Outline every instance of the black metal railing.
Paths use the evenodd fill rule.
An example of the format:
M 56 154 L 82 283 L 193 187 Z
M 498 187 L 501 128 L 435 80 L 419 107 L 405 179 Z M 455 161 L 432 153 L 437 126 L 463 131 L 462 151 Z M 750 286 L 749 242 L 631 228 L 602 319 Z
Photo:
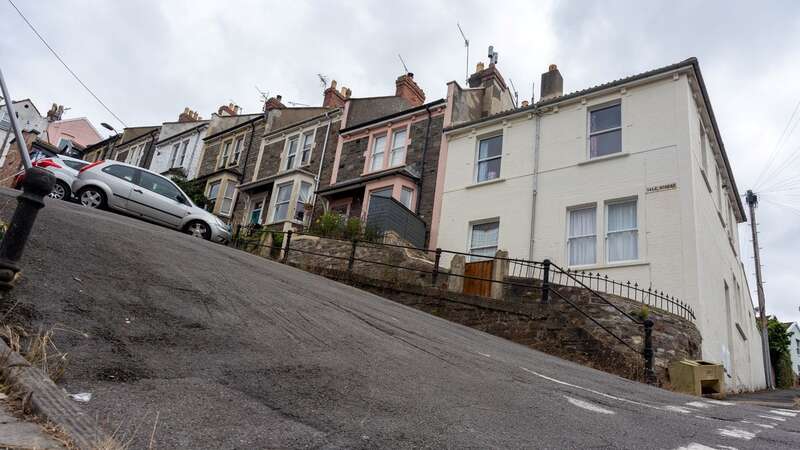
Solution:
M 548 260 L 540 262 L 513 258 L 495 257 L 442 249 L 428 249 L 394 243 L 372 241 L 285 231 L 254 230 L 254 233 L 237 233 L 233 243 L 234 247 L 250 251 L 260 248 L 269 247 L 268 256 L 285 263 L 290 262 L 290 254 L 299 253 L 339 261 L 346 266 L 346 273 L 352 274 L 357 263 L 420 273 L 422 277 L 430 276 L 430 283 L 436 287 L 442 273 L 448 276 L 509 286 L 540 289 L 542 303 L 550 302 L 551 293 L 566 303 L 630 350 L 644 356 L 645 381 L 654 382 L 652 335 L 654 322 L 644 314 L 636 318 L 602 295 L 608 294 L 627 298 L 660 310 L 678 315 L 687 320 L 695 318 L 692 308 L 676 299 L 650 289 L 644 290 L 636 284 L 618 282 L 598 273 L 577 272 L 562 268 Z M 570 299 L 562 290 L 571 287 L 584 289 L 592 297 L 610 306 L 628 321 L 643 328 L 644 339 L 642 349 L 637 349 L 622 337 L 615 333 Z M 494 260 L 508 265 L 507 275 L 500 280 L 453 273 L 441 268 L 442 255 L 460 255 L 469 260 Z M 424 254 L 430 264 L 430 268 L 420 268 L 360 257 L 356 251 L 360 248 L 364 249 L 397 248 Z M 347 256 L 324 253 L 293 245 L 293 236 L 304 235 L 339 241 L 349 246 Z M 262 244 L 259 236 L 264 233 L 271 233 L 273 237 L 269 245 Z

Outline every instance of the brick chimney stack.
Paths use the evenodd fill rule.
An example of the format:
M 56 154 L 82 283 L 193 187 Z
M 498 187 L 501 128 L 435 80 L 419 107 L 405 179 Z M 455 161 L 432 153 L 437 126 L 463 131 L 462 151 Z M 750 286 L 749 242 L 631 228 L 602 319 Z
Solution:
M 563 95 L 563 77 L 555 64 L 551 64 L 547 72 L 546 72 L 541 75 L 540 93 L 540 100 L 545 100 Z
M 489 64 L 489 68 L 486 68 L 483 62 L 478 62 L 476 66 L 476 71 L 468 78 L 468 84 L 470 88 L 487 87 L 494 81 L 503 89 L 507 89 L 507 86 L 502 76 L 494 64 Z
M 196 121 L 201 120 L 201 118 L 198 113 L 194 111 L 187 107 L 186 107 L 183 112 L 179 114 L 178 118 L 178 122 L 184 123 L 185 122 L 192 122 Z
M 218 116 L 237 116 L 240 111 L 240 107 L 232 102 L 227 105 L 222 105 L 218 110 Z
M 423 91 L 413 79 L 414 74 L 409 72 L 397 78 L 396 83 L 396 92 L 395 96 L 404 98 L 413 106 L 419 106 L 425 103 L 425 95 Z
M 345 87 L 341 87 L 341 91 L 336 91 L 337 84 L 336 80 L 332 80 L 330 85 L 324 92 L 323 107 L 332 108 L 339 108 L 344 107 L 345 102 L 351 96 L 351 90 Z
M 278 109 L 285 109 L 286 107 L 281 101 L 283 96 L 277 95 L 268 99 L 264 104 L 263 110 L 266 112 L 271 110 Z
M 53 103 L 50 110 L 47 112 L 46 117 L 49 122 L 53 122 L 60 121 L 63 115 L 64 109 L 63 105 L 58 105 Z

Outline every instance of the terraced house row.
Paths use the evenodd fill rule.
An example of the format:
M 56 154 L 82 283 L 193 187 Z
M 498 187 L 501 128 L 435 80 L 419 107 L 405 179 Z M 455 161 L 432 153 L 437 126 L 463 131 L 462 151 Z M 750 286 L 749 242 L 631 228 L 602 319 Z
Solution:
M 691 59 L 566 94 L 561 71 L 554 64 L 541 75 L 539 98 L 517 104 L 496 64 L 478 64 L 465 87 L 454 81 L 447 84 L 445 97 L 430 101 L 409 72 L 396 78 L 392 95 L 354 98 L 350 89 L 337 87 L 335 80 L 322 91 L 320 107 L 286 107 L 279 95 L 266 101 L 259 114 L 243 114 L 234 104 L 224 105 L 206 121 L 186 108 L 177 121 L 154 127 L 131 128 L 86 150 L 96 158 L 112 158 L 200 181 L 209 200 L 207 208 L 235 227 L 253 224 L 279 229 L 303 229 L 327 211 L 359 218 L 381 230 L 392 229 L 415 245 L 489 256 L 506 249 L 512 257 L 539 260 L 547 258 L 570 269 L 586 270 L 672 293 L 696 310 L 704 358 L 724 363 L 730 387 L 751 390 L 765 385 L 761 353 L 750 294 L 739 251 L 738 224 L 747 220 L 697 59 Z

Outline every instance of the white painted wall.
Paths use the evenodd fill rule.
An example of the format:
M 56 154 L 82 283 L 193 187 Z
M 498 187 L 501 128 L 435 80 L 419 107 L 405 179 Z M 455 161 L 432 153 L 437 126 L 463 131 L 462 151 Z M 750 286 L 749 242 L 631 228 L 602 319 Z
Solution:
M 12 104 L 12 109 L 15 113 L 17 117 L 17 123 L 22 131 L 37 131 L 42 134 L 47 128 L 48 123 L 46 119 L 39 114 L 33 103 L 29 100 L 23 100 Z M 6 106 L 4 103 L 0 105 L 0 123 L 3 123 L 0 127 L 0 159 L 0 167 L 2 167 L 6 160 L 7 154 L 11 147 L 11 142 L 14 138 L 14 133 L 9 120 Z M 5 146 L 2 145 L 5 141 Z
M 729 243 L 731 217 L 734 206 L 726 195 L 717 196 L 715 177 L 710 193 L 701 175 L 699 114 L 686 73 L 607 92 L 603 95 L 575 100 L 541 114 L 539 168 L 534 178 L 534 148 L 537 118 L 524 115 L 499 123 L 457 130 L 449 135 L 438 247 L 466 252 L 470 223 L 495 217 L 500 219 L 499 246 L 513 257 L 541 260 L 548 258 L 563 266 L 567 265 L 567 214 L 570 207 L 595 204 L 597 211 L 596 263 L 579 269 L 606 274 L 613 279 L 651 286 L 693 306 L 703 339 L 702 352 L 704 359 L 723 363 L 730 377 L 725 380 L 731 390 L 753 389 L 765 386 L 759 336 L 753 316 L 752 301 L 738 252 L 738 229 Z M 638 238 L 638 259 L 630 262 L 606 264 L 606 202 L 633 198 L 637 200 Z M 622 104 L 622 153 L 602 159 L 588 159 L 588 110 L 611 101 Z M 478 138 L 497 131 L 504 135 L 501 181 L 475 186 L 473 179 Z M 534 184 L 537 188 L 533 254 L 529 254 Z M 648 188 L 675 183 L 675 188 L 648 193 Z M 725 295 L 724 284 L 728 285 L 728 302 Z M 708 168 L 717 164 L 709 159 Z
M 792 369 L 795 375 L 798 376 L 800 375 L 800 328 L 796 322 L 789 327 L 788 332 L 793 333 L 790 337 L 790 341 L 789 350 L 792 362 Z
M 158 173 L 163 173 L 170 169 L 170 165 L 172 158 L 173 148 L 176 143 L 187 143 L 187 153 L 183 165 L 179 164 L 180 156 L 176 157 L 174 167 L 181 167 L 187 175 L 187 179 L 194 179 L 197 175 L 199 168 L 203 145 L 203 140 L 205 137 L 208 129 L 208 125 L 203 126 L 186 134 L 180 135 L 180 133 L 198 126 L 198 122 L 192 122 L 176 123 L 163 123 L 159 137 L 160 143 L 156 145 L 154 154 L 149 169 Z

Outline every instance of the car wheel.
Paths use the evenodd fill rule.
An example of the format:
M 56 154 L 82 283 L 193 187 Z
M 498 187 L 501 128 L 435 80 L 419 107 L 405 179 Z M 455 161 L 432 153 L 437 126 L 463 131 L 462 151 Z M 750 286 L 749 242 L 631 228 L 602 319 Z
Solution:
M 206 240 L 210 240 L 211 235 L 211 231 L 209 226 L 205 222 L 199 221 L 193 221 L 188 224 L 185 228 L 186 233 L 195 237 L 202 238 Z
M 66 185 L 63 181 L 57 180 L 49 196 L 51 198 L 61 200 L 68 200 L 71 196 L 70 188 Z
M 79 201 L 83 206 L 95 209 L 102 209 L 106 207 L 106 197 L 103 191 L 95 187 L 83 188 L 79 193 Z

